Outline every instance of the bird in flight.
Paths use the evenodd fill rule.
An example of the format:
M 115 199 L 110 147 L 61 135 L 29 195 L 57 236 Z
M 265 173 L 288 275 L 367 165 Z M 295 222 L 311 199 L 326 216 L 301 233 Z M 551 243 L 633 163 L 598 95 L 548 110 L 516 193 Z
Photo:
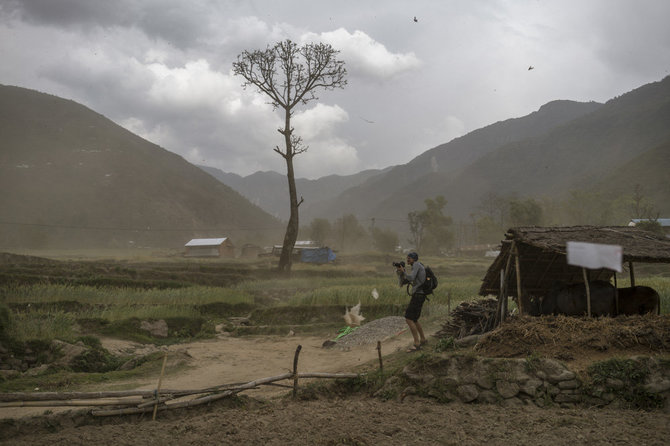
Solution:
M 532 65 L 528 67 L 528 69 L 529 71 L 534 69 L 534 68 Z
M 418 20 L 416 16 L 414 16 L 413 20 L 414 22 L 418 22 Z

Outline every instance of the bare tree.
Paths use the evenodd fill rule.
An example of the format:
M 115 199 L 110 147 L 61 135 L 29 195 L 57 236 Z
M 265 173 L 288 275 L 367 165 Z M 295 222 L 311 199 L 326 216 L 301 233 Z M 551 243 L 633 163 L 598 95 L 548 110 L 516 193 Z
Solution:
M 336 58 L 339 51 L 334 50 L 331 45 L 320 43 L 309 43 L 300 47 L 290 40 L 285 40 L 263 50 L 245 51 L 239 55 L 233 66 L 234 74 L 242 76 L 245 80 L 243 87 L 251 85 L 270 98 L 270 103 L 275 109 L 282 108 L 284 113 L 284 127 L 277 129 L 284 138 L 284 150 L 277 145 L 274 150 L 284 158 L 286 163 L 290 200 L 290 216 L 285 235 L 279 263 L 279 270 L 289 273 L 292 265 L 291 254 L 297 238 L 299 227 L 299 206 L 303 201 L 302 197 L 298 200 L 294 174 L 293 157 L 306 151 L 308 147 L 303 143 L 302 138 L 294 134 L 294 129 L 291 125 L 291 118 L 296 107 L 318 99 L 315 93 L 318 89 L 331 90 L 344 87 L 347 83 L 344 62 Z

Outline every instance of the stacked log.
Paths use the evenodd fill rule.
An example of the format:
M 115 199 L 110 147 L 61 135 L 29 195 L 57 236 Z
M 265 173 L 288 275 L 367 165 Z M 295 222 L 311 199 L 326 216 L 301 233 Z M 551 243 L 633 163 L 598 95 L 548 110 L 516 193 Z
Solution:
M 449 338 L 459 339 L 467 336 L 485 333 L 492 330 L 495 326 L 495 318 L 497 307 L 497 299 L 486 298 L 470 302 L 463 302 L 456 307 L 450 314 L 450 316 L 440 330 L 434 336 L 440 339 Z

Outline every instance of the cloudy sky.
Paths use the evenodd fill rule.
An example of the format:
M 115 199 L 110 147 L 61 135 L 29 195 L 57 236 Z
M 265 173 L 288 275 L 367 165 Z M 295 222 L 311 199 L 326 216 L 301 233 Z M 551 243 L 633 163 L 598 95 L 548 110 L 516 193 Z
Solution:
M 382 1 L 346 0 L 0 0 L 0 84 L 26 87 L 80 102 L 128 129 L 190 161 L 245 175 L 264 169 L 286 173 L 282 158 L 272 149 L 283 142 L 277 130 L 283 119 L 254 89 L 241 89 L 242 79 L 231 74 L 232 64 L 243 50 L 261 49 L 287 38 L 299 43 L 319 41 L 333 45 L 346 65 L 348 84 L 345 89 L 320 94 L 320 99 L 295 112 L 294 128 L 309 146 L 309 151 L 295 158 L 296 176 L 313 178 L 405 163 L 424 151 L 494 122 L 529 114 L 547 102 L 558 99 L 602 102 L 670 75 L 670 0 L 386 0 Z

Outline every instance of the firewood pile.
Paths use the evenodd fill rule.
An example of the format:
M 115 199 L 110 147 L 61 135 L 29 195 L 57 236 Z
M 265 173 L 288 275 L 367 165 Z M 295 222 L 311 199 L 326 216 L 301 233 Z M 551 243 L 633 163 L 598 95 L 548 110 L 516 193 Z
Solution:
M 458 339 L 468 336 L 478 334 L 482 334 L 492 330 L 495 326 L 495 319 L 497 307 L 497 300 L 488 298 L 470 302 L 462 302 L 451 312 L 450 316 L 440 330 L 434 336 L 440 339 L 452 337 Z

